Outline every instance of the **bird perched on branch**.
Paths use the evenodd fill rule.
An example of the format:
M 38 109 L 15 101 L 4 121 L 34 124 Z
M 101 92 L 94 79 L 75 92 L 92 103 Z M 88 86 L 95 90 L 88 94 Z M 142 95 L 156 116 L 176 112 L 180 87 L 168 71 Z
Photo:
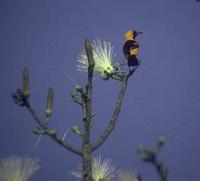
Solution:
M 139 64 L 139 62 L 137 58 L 137 57 L 139 46 L 138 42 L 135 40 L 136 36 L 144 32 L 135 31 L 133 30 L 129 30 L 129 31 L 125 33 L 124 37 L 125 41 L 123 48 L 123 52 L 125 56 L 128 61 L 128 64 L 127 62 L 129 69 L 129 74 L 133 73 L 136 68 Z

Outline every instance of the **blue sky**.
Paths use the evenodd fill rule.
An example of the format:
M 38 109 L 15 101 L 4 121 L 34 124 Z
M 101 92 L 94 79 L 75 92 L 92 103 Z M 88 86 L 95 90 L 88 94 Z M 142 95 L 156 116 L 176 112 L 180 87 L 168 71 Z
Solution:
M 15 105 L 10 97 L 10 92 L 21 86 L 21 72 L 24 66 L 29 68 L 31 76 L 31 101 L 34 108 L 43 116 L 48 87 L 53 87 L 55 91 L 54 113 L 50 124 L 62 134 L 73 124 L 81 124 L 80 111 L 77 105 L 67 98 L 74 86 L 63 74 L 62 70 L 72 76 L 74 80 L 82 85 L 86 83 L 86 75 L 78 72 L 76 68 L 77 56 L 83 48 L 85 37 L 91 40 L 100 39 L 110 41 L 114 47 L 115 56 L 113 62 L 124 61 L 122 50 L 124 33 L 130 29 L 136 29 L 145 33 L 137 39 L 140 44 L 140 52 L 138 56 L 142 63 L 135 74 L 128 83 L 128 88 L 117 125 L 109 139 L 96 151 L 95 155 L 101 154 L 103 158 L 111 158 L 118 168 L 127 168 L 135 170 L 143 174 L 145 180 L 156 180 L 157 176 L 151 167 L 142 163 L 135 151 L 137 145 L 142 144 L 152 147 L 160 134 L 166 137 L 167 142 L 161 154 L 161 159 L 165 161 L 170 170 L 169 180 L 200 181 L 200 155 L 199 133 L 200 107 L 200 63 L 199 58 L 200 4 L 192 0 L 153 0 L 125 0 L 121 1 L 107 0 L 87 0 L 83 1 L 73 0 L 64 1 L 46 0 L 21 0 L 17 1 L 11 0 L 0 0 L 0 83 L 0 112 L 1 116 L 0 125 L 1 130 L 0 135 L 0 158 L 12 155 L 29 155 L 40 159 L 41 169 L 33 176 L 31 180 L 44 181 L 55 181 L 74 180 L 67 172 L 76 168 L 80 161 L 79 157 L 61 148 L 48 138 L 43 136 L 37 147 L 33 146 L 38 138 L 31 133 L 36 126 L 32 118 L 26 110 Z M 92 133 L 92 140 L 96 139 L 101 134 L 113 112 L 119 86 L 117 81 L 110 80 L 106 82 L 98 78 L 94 83 L 94 111 L 97 112 Z M 79 138 L 70 133 L 69 139 L 73 144 L 80 144 Z

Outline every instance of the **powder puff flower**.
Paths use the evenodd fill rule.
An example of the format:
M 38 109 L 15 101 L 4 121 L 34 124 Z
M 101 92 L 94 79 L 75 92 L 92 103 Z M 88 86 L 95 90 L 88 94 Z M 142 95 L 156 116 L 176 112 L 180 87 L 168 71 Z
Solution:
M 103 161 L 100 155 L 99 157 L 95 158 L 92 159 L 92 176 L 94 181 L 98 181 L 102 180 L 111 181 L 111 180 L 114 176 L 115 167 L 114 166 L 110 159 L 104 159 Z M 78 177 L 76 178 L 82 179 L 82 170 L 80 169 L 72 172 L 71 172 L 73 176 Z
M 108 77 L 114 73 L 115 71 L 115 70 L 112 65 L 113 51 L 113 47 L 110 42 L 98 40 L 96 41 L 94 41 L 91 43 L 93 48 L 93 55 L 95 63 L 94 72 L 96 72 L 100 74 L 102 78 L 104 78 Z M 87 72 L 88 70 L 88 63 L 87 56 L 85 51 L 83 51 L 79 54 L 78 58 L 77 63 L 78 61 L 77 68 L 78 70 L 82 72 Z
M 27 157 L 23 158 L 18 157 L 14 156 L 10 156 L 10 157 L 2 159 L 0 162 L 0 180 L 3 181 L 27 181 L 35 171 L 39 169 L 39 165 L 37 160 L 33 160 L 33 159 Z

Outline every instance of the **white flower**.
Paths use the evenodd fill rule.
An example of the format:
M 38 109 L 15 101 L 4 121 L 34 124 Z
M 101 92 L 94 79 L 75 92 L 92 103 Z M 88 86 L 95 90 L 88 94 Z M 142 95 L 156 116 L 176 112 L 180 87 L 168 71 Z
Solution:
M 18 157 L 14 156 L 10 156 L 10 157 L 2 159 L 1 158 L 0 167 L 0 180 L 3 181 L 27 181 L 35 171 L 39 169 L 39 165 L 37 160 L 33 160 L 33 159 L 27 157 L 23 158 Z
M 99 157 L 95 158 L 92 159 L 92 176 L 94 180 L 94 181 L 98 181 L 103 180 L 110 181 L 114 176 L 115 167 L 114 166 L 110 159 L 104 159 L 103 161 L 100 155 Z M 81 169 L 71 172 L 73 176 L 78 177 L 76 178 L 82 179 L 82 169 Z
M 110 42 L 103 41 L 99 40 L 95 41 L 94 41 L 91 43 L 93 48 L 93 55 L 95 63 L 94 71 L 95 71 L 98 73 L 102 74 L 106 71 L 109 75 L 110 74 L 114 71 L 112 64 L 113 52 L 113 47 Z M 77 69 L 82 72 L 87 72 L 88 70 L 88 63 L 87 56 L 85 51 L 83 51 L 79 54 L 78 59 Z
M 115 168 L 112 163 L 110 159 L 106 159 L 102 160 L 101 157 L 101 156 L 98 157 L 93 159 L 92 165 L 93 173 L 92 172 L 93 178 L 95 181 L 99 181 L 101 179 L 105 179 L 109 180 L 114 177 L 113 171 L 114 173 Z
M 137 177 L 134 173 L 133 171 L 125 170 L 120 170 L 117 176 L 117 181 L 139 181 Z

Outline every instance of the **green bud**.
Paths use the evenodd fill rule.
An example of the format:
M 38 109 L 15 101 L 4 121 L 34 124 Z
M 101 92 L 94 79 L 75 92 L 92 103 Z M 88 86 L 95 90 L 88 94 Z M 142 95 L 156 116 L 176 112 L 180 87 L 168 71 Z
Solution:
M 164 137 L 162 136 L 160 136 L 158 140 L 157 144 L 160 146 L 164 145 L 166 141 Z
M 80 85 L 76 85 L 75 88 L 77 92 L 82 92 L 82 87 Z
M 70 98 L 75 98 L 77 94 L 75 94 L 77 93 L 73 91 L 74 92 L 71 92 L 70 96 L 72 97 Z
M 76 126 L 73 126 L 72 129 L 73 132 L 79 135 L 81 134 L 80 128 Z
M 24 68 L 23 71 L 23 93 L 25 97 L 28 97 L 30 93 L 29 77 L 29 72 L 27 68 Z
M 54 92 L 52 88 L 49 88 L 47 97 L 46 110 L 45 109 L 46 118 L 50 118 L 52 114 L 52 106 L 54 94 Z
M 139 154 L 144 154 L 145 150 L 144 146 L 143 145 L 139 145 L 136 149 L 136 152 Z
M 38 135 L 42 134 L 41 133 L 41 130 L 37 128 L 33 130 L 33 134 Z
M 57 134 L 56 130 L 48 130 L 47 133 L 50 137 L 51 136 L 55 137 Z

